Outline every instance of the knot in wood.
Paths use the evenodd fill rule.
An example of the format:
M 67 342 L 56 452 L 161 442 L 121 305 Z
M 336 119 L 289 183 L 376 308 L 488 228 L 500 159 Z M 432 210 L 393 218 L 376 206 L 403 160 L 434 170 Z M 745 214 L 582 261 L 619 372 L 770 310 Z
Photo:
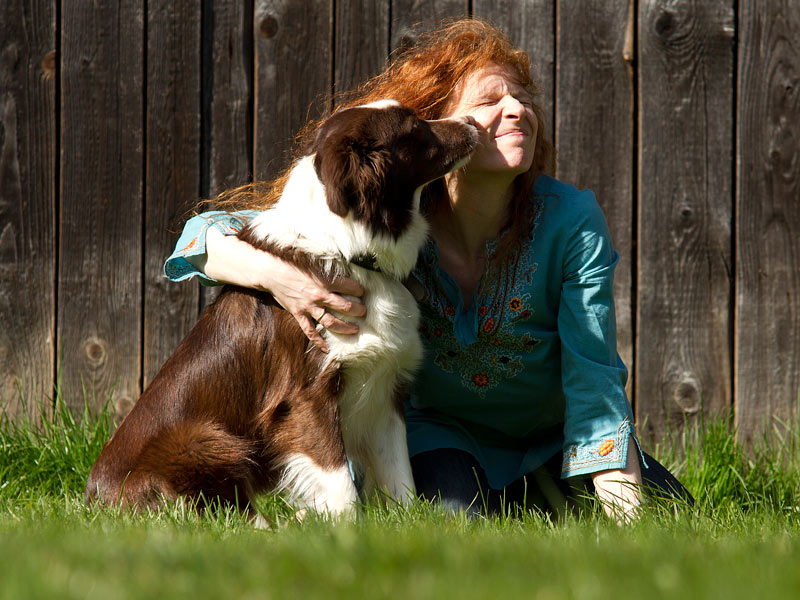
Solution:
M 259 26 L 259 30 L 262 37 L 266 38 L 270 38 L 274 37 L 277 33 L 278 29 L 278 22 L 276 18 L 272 15 L 265 15 L 260 21 Z
M 662 37 L 669 37 L 675 30 L 677 26 L 677 23 L 674 12 L 670 10 L 664 10 L 655 22 L 655 32 Z
M 43 72 L 44 77 L 48 79 L 52 78 L 55 74 L 56 64 L 56 50 L 51 50 L 45 54 L 41 61 L 41 65 Z
M 124 418 L 132 409 L 135 403 L 135 401 L 131 396 L 127 395 L 123 395 L 114 402 L 114 407 L 117 417 Z
M 680 408 L 684 414 L 692 415 L 698 413 L 701 408 L 701 395 L 699 383 L 691 374 L 684 373 L 681 380 L 676 386 L 673 393 L 673 400 Z
M 100 367 L 105 363 L 107 355 L 106 346 L 102 340 L 93 337 L 87 340 L 84 346 L 85 354 L 90 365 L 94 368 Z

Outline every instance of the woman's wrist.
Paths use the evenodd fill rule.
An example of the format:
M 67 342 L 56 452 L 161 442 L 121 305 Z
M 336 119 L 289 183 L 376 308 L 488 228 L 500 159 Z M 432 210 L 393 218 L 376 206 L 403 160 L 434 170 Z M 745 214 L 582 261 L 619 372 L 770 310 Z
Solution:
M 224 234 L 215 228 L 210 226 L 206 234 L 206 254 L 192 263 L 208 276 L 222 283 L 227 283 L 249 288 L 267 290 L 271 289 L 272 274 L 278 266 L 279 259 L 266 252 L 257 249 L 234 236 Z

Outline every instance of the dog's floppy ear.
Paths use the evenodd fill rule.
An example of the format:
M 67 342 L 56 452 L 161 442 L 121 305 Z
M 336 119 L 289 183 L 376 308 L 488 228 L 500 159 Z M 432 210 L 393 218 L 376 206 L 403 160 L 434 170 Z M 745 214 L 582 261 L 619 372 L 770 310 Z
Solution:
M 316 143 L 315 169 L 320 180 L 325 186 L 327 202 L 330 210 L 339 216 L 344 218 L 351 209 L 360 214 L 368 208 L 363 204 L 370 198 L 376 198 L 382 193 L 381 186 L 386 171 L 389 152 L 369 140 L 360 139 L 357 135 L 340 129 L 329 133 L 321 143 Z
M 358 169 L 358 161 L 357 154 L 352 147 L 352 141 L 341 135 L 331 134 L 322 143 L 317 145 L 314 166 L 318 177 L 325 187 L 326 198 L 329 209 L 335 214 L 344 218 L 356 201 L 356 190 L 350 181 L 348 174 Z

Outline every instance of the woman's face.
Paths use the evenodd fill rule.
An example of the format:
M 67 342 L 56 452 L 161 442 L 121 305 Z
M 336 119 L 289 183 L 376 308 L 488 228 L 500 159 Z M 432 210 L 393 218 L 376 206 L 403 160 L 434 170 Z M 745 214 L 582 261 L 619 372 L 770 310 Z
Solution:
M 527 90 L 516 82 L 512 72 L 507 68 L 495 64 L 491 64 L 469 75 L 461 87 L 460 94 L 450 106 L 445 116 L 472 116 L 479 126 L 480 141 L 470 160 L 467 171 L 470 175 L 477 172 L 516 175 L 529 171 L 533 161 L 538 129 L 538 122 L 533 111 L 533 99 Z

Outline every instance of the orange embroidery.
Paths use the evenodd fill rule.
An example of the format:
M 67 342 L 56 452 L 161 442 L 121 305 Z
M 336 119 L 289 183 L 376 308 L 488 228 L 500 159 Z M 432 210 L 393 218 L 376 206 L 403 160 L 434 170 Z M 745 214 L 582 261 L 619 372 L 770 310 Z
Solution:
M 478 373 L 473 376 L 472 380 L 475 385 L 479 387 L 484 387 L 488 385 L 490 381 L 488 375 L 482 373 Z
M 186 252 L 190 251 L 194 249 L 198 246 L 198 237 L 195 237 L 182 251 L 182 252 Z
M 601 444 L 598 450 L 598 456 L 605 456 L 609 454 L 614 448 L 614 440 L 607 440 Z
M 487 333 L 491 332 L 493 329 L 495 325 L 495 320 L 493 317 L 489 317 L 491 318 L 487 319 L 483 326 L 483 331 Z
M 511 310 L 516 312 L 522 308 L 522 302 L 521 298 L 517 297 L 513 297 L 508 303 L 508 306 Z

